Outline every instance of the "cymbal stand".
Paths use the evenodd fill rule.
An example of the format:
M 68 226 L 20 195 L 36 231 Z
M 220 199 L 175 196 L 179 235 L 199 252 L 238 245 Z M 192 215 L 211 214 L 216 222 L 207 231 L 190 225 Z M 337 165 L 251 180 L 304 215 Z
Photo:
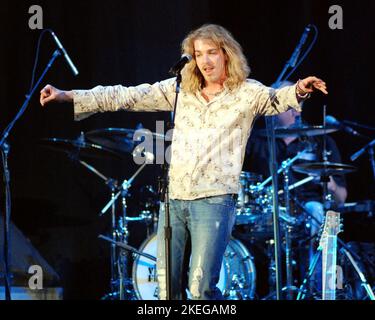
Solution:
M 79 159 L 79 150 L 71 153 L 69 155 L 70 160 L 78 162 L 87 169 L 102 179 L 111 191 L 111 199 L 113 199 L 116 191 L 118 187 L 118 181 L 114 179 L 107 177 L 92 166 L 83 160 Z M 116 255 L 116 246 L 112 243 L 110 253 L 110 272 L 111 276 L 110 281 L 110 293 L 104 297 L 114 297 L 118 295 L 117 293 L 118 291 L 116 287 L 118 282 L 119 275 L 116 275 L 116 266 L 118 265 Z M 111 232 L 113 239 L 118 239 L 118 237 L 123 231 L 126 239 L 127 234 L 127 230 L 126 226 L 121 226 L 118 230 L 116 222 L 116 210 L 115 205 L 113 202 L 111 213 Z M 79 137 L 78 136 L 77 142 L 81 143 L 85 143 L 85 136 L 82 131 Z M 122 294 L 121 289 L 120 291 L 120 297 Z
M 293 281 L 292 268 L 291 245 L 291 238 L 292 226 L 286 222 L 285 235 L 285 243 L 286 265 L 286 287 L 282 288 L 281 291 L 286 291 L 286 300 L 293 300 L 293 288 L 294 290 Z M 284 193 L 286 209 L 285 216 L 290 218 L 290 199 L 289 174 L 289 170 L 292 164 L 309 150 L 305 149 L 297 154 L 295 157 L 286 160 L 282 162 L 281 167 L 277 170 L 277 174 L 283 173 L 284 177 L 284 188 L 283 192 L 278 192 L 278 194 Z M 259 185 L 255 187 L 255 190 L 258 191 L 262 190 L 271 180 L 272 182 L 272 175 Z M 270 259 L 272 265 L 274 263 L 274 259 Z M 267 296 L 272 297 L 273 293 Z M 271 271 L 274 267 L 270 267 Z
M 342 247 L 340 251 L 341 252 L 346 255 L 348 259 L 357 273 L 360 279 L 361 283 L 361 285 L 365 290 L 370 300 L 375 300 L 375 296 L 373 291 L 371 287 L 367 281 L 363 273 L 354 259 L 351 253 L 349 248 L 339 239 L 338 239 Z
M 293 300 L 293 290 L 297 288 L 293 285 L 292 254 L 292 240 L 291 235 L 293 226 L 289 223 L 285 223 L 285 252 L 286 274 L 286 287 L 283 288 L 283 291 L 286 291 L 286 300 Z M 285 205 L 285 217 L 291 217 L 290 198 L 290 193 L 289 174 L 291 165 L 304 153 L 308 151 L 307 148 L 301 152 L 297 154 L 294 158 L 283 161 L 280 169 L 282 170 L 284 178 L 283 181 L 283 190 Z
M 282 288 L 282 291 L 286 291 L 286 300 L 293 300 L 293 291 L 295 288 L 293 285 L 292 262 L 291 250 L 292 246 L 291 239 L 292 226 L 288 223 L 290 215 L 290 200 L 289 171 L 291 166 L 294 162 L 300 158 L 301 154 L 302 154 L 308 151 L 304 150 L 298 153 L 294 158 L 283 161 L 277 173 L 283 173 L 284 179 L 283 191 L 282 194 L 284 194 L 286 212 L 285 213 L 284 222 L 286 226 L 285 231 L 285 246 L 286 278 L 286 287 Z M 263 188 L 272 178 L 272 176 L 263 182 L 258 188 Z M 274 270 L 274 259 L 270 259 L 270 265 L 269 270 Z M 269 298 L 274 296 L 274 293 L 270 293 L 265 299 Z M 283 219 L 282 215 L 279 215 L 279 219 Z M 277 192 L 280 194 L 282 192 Z
M 292 228 L 289 224 L 285 224 L 285 252 L 286 274 L 286 300 L 293 300 L 293 294 L 292 290 L 293 284 L 292 263 L 291 248 L 292 248 L 291 237 Z M 289 177 L 290 161 L 286 162 L 284 161 L 282 166 L 283 170 L 284 180 L 284 195 L 285 205 L 286 213 L 285 211 L 286 216 L 290 216 L 290 210 Z
M 305 299 L 307 291 L 306 287 L 308 286 L 310 278 L 311 278 L 315 270 L 317 264 L 322 253 L 322 248 L 323 247 L 319 246 L 312 260 L 306 275 L 299 289 L 299 290 L 296 301 L 297 300 L 301 300 Z
M 330 181 L 330 177 L 325 173 L 321 176 L 321 180 L 323 187 L 323 208 L 325 212 L 330 208 L 331 208 L 332 198 L 330 194 L 328 192 L 328 182 Z M 328 157 L 329 153 L 327 150 L 327 134 L 328 133 L 324 132 L 323 137 L 323 147 L 322 154 L 323 162 L 326 163 L 328 162 Z M 326 111 L 327 107 L 328 106 L 324 105 L 323 110 L 323 127 L 326 128 Z M 324 131 L 326 130 L 325 128 Z
M 116 195 L 115 192 L 119 189 L 117 180 L 110 178 L 108 178 L 88 163 L 78 158 L 78 153 L 75 152 L 70 154 L 70 160 L 77 161 L 83 166 L 101 178 L 110 189 L 111 191 L 111 200 L 101 212 L 100 217 L 111 207 L 111 234 L 113 241 L 127 243 L 129 233 L 127 225 L 128 221 L 126 210 L 127 209 L 126 200 L 127 194 L 132 182 L 145 166 L 147 162 L 144 163 L 130 179 L 123 182 L 121 190 Z M 114 243 L 111 243 L 110 259 L 111 263 L 111 268 L 110 272 L 111 276 L 110 281 L 110 293 L 106 295 L 103 299 L 112 298 L 119 298 L 120 300 L 131 299 L 132 297 L 132 291 L 128 289 L 131 283 L 127 270 L 128 265 L 127 256 L 127 252 L 122 247 L 118 246 Z M 121 194 L 122 215 L 116 222 L 116 206 L 115 202 Z M 85 138 L 84 133 L 80 134 L 79 141 L 83 143 Z M 121 248 L 120 251 L 117 255 L 117 247 Z M 146 154 L 146 160 L 150 158 L 150 156 Z
M 116 242 L 122 242 L 126 244 L 128 239 L 127 216 L 127 210 L 126 198 L 133 181 L 148 163 L 153 163 L 153 154 L 147 153 L 146 151 L 146 156 L 144 164 L 137 170 L 129 180 L 124 180 L 120 188 L 113 184 L 111 187 L 111 199 L 101 211 L 100 216 L 104 215 L 112 207 L 112 240 Z M 118 292 L 114 290 L 118 284 L 119 300 L 132 299 L 132 291 L 127 289 L 131 282 L 128 275 L 127 268 L 127 252 L 121 246 L 119 256 L 116 255 L 116 244 L 112 242 L 111 245 L 111 285 L 112 293 L 108 296 L 116 296 Z M 115 202 L 121 195 L 122 215 L 116 226 L 115 206 Z M 115 271 L 117 268 L 117 276 L 115 276 Z M 119 190 L 116 195 L 115 190 Z
M 367 151 L 369 155 L 370 164 L 372 169 L 373 175 L 373 181 L 375 181 L 375 162 L 374 155 L 375 139 L 373 140 L 360 150 L 354 154 L 350 157 L 351 161 L 354 161 L 361 156 Z

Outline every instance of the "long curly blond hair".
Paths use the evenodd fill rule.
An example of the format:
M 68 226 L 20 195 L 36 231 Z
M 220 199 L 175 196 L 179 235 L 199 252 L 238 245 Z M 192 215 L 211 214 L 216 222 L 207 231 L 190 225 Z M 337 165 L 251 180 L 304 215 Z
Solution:
M 185 91 L 194 93 L 204 87 L 204 79 L 195 61 L 194 46 L 194 41 L 198 39 L 204 39 L 213 41 L 218 47 L 222 49 L 226 58 L 226 70 L 227 78 L 224 83 L 225 86 L 231 90 L 237 87 L 246 80 L 250 73 L 250 68 L 244 55 L 240 44 L 235 40 L 230 32 L 221 26 L 214 24 L 206 24 L 190 32 L 183 41 L 181 46 L 182 54 L 190 54 L 193 58 L 191 62 L 186 65 L 182 72 L 182 86 Z

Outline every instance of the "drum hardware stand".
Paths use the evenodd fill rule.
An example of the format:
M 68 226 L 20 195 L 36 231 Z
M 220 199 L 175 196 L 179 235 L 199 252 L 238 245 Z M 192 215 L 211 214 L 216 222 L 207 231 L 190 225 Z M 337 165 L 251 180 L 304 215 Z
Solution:
M 299 289 L 298 295 L 297 296 L 297 300 L 304 300 L 307 292 L 306 288 L 308 284 L 310 279 L 314 272 L 317 264 L 322 253 L 322 248 L 323 247 L 319 246 L 312 260 L 306 275 Z
M 328 192 L 328 183 L 330 180 L 329 176 L 325 174 L 321 176 L 321 181 L 323 185 L 323 209 L 325 213 L 331 206 L 332 200 Z M 328 162 L 328 157 L 329 153 L 327 150 L 327 135 L 325 132 L 323 135 L 323 148 L 322 155 L 323 161 L 324 163 Z M 326 111 L 327 107 L 328 106 L 324 105 L 323 110 L 323 127 L 326 128 Z
M 110 254 L 111 267 L 110 272 L 111 276 L 110 283 L 110 287 L 111 293 L 107 294 L 103 299 L 111 298 L 115 298 L 118 296 L 118 292 L 120 292 L 120 298 L 123 297 L 121 288 L 120 291 L 116 289 L 117 284 L 119 281 L 120 288 L 122 285 L 122 273 L 120 266 L 121 252 L 118 258 L 116 258 L 116 247 L 112 244 Z M 87 169 L 95 174 L 101 178 L 109 188 L 111 191 L 111 198 L 114 199 L 115 192 L 118 187 L 118 181 L 112 178 L 108 178 L 92 166 L 87 163 L 79 158 L 79 148 L 78 150 L 69 154 L 69 159 L 75 162 L 78 162 Z M 111 225 L 111 230 L 112 236 L 115 240 L 122 235 L 124 236 L 123 238 L 127 239 L 127 235 L 128 233 L 126 224 L 125 226 L 119 220 L 119 229 L 116 223 L 116 211 L 114 203 L 112 206 Z M 85 136 L 82 131 L 79 137 L 78 136 L 77 142 L 81 143 L 85 143 Z M 124 265 L 123 269 L 127 268 L 125 263 Z M 118 266 L 118 270 L 116 272 L 116 266 Z
M 315 177 L 309 176 L 311 177 L 308 177 L 291 185 L 289 185 L 288 190 L 290 191 L 295 189 L 315 179 L 313 178 Z M 284 190 L 279 190 L 279 195 L 280 195 L 284 194 Z
M 267 255 L 269 259 L 268 268 L 268 283 L 270 288 L 273 288 L 275 285 L 275 259 L 273 254 L 274 250 L 274 243 L 275 245 L 274 239 L 269 239 L 271 240 L 266 241 L 267 247 Z M 273 298 L 276 292 L 272 291 L 265 297 L 261 299 L 264 300 L 268 300 Z
M 111 191 L 111 200 L 101 212 L 100 217 L 111 207 L 111 233 L 113 241 L 119 241 L 127 243 L 129 231 L 128 230 L 127 223 L 129 219 L 126 214 L 126 198 L 132 182 L 135 178 L 145 166 L 148 163 L 153 161 L 153 155 L 146 152 L 146 161 L 129 180 L 124 181 L 119 192 L 115 194 L 116 190 L 119 190 L 118 181 L 112 178 L 108 178 L 86 162 L 78 158 L 79 149 L 78 152 L 70 153 L 69 158 L 73 161 L 77 161 L 86 168 L 101 178 L 110 189 Z M 132 290 L 128 289 L 130 287 L 131 283 L 127 270 L 128 263 L 127 258 L 127 252 L 122 249 L 117 255 L 116 244 L 112 243 L 110 252 L 111 270 L 110 288 L 111 292 L 103 297 L 103 299 L 111 298 L 115 299 L 119 298 L 120 300 L 131 299 L 133 296 Z M 116 211 L 115 202 L 120 195 L 122 200 L 122 215 L 116 223 Z M 83 132 L 81 132 L 80 136 L 77 140 L 83 144 L 85 141 L 85 137 Z M 138 150 L 134 150 L 133 156 L 137 155 Z
M 374 154 L 375 140 L 374 140 L 368 144 L 360 150 L 354 154 L 350 157 L 351 161 L 354 161 L 360 157 L 367 151 L 369 155 L 369 159 L 373 174 L 373 181 L 375 181 L 375 163 Z
M 148 163 L 152 163 L 154 159 L 154 154 L 145 151 L 145 162 L 133 175 L 129 180 L 124 180 L 120 187 L 122 188 L 117 187 L 117 181 L 110 184 L 111 192 L 111 199 L 101 211 L 99 216 L 103 216 L 107 212 L 109 208 L 112 208 L 112 240 L 116 242 L 127 243 L 128 238 L 126 197 L 127 197 L 129 188 L 136 177 L 144 168 Z M 131 299 L 133 298 L 132 290 L 127 289 L 131 282 L 128 275 L 127 268 L 128 264 L 127 257 L 127 252 L 123 250 L 123 247 L 119 246 L 121 249 L 118 257 L 116 254 L 116 244 L 112 242 L 111 247 L 111 293 L 105 296 L 104 298 L 109 297 L 114 297 L 118 295 L 120 300 Z M 115 204 L 116 200 L 120 197 L 121 194 L 122 214 L 116 226 Z M 115 276 L 116 269 L 117 267 L 117 276 Z M 135 156 L 136 149 L 132 155 Z M 119 190 L 116 195 L 115 192 L 116 190 Z M 118 291 L 114 288 L 118 286 Z M 109 179 L 110 182 L 113 179 Z
M 156 262 L 157 258 L 149 254 L 142 252 L 127 244 L 122 242 L 118 242 L 108 237 L 101 235 L 99 235 L 98 238 L 101 239 L 105 240 L 115 245 L 131 252 L 134 254 L 142 256 Z
M 308 152 L 308 149 L 305 149 L 305 150 L 298 152 L 296 156 L 291 159 L 284 160 L 281 166 L 277 171 L 277 174 L 281 174 L 285 169 L 287 167 L 289 167 L 304 154 Z M 254 191 L 259 191 L 263 190 L 266 185 L 270 182 L 272 181 L 272 176 L 270 176 L 260 184 L 254 187 L 252 187 Z M 281 194 L 281 191 L 279 191 L 279 194 Z
M 286 300 L 292 300 L 293 298 L 292 288 L 293 284 L 293 279 L 291 258 L 291 250 L 292 246 L 291 239 L 291 226 L 288 224 L 286 224 L 285 231 L 285 248 L 286 270 L 286 293 L 287 291 Z M 284 189 L 285 199 L 286 215 L 290 217 L 290 208 L 289 185 L 289 174 L 290 164 L 288 165 L 284 165 L 284 169 L 283 173 L 284 177 Z
M 286 221 L 285 236 L 285 248 L 286 270 L 286 287 L 282 288 L 282 291 L 286 291 L 286 300 L 293 300 L 293 291 L 297 289 L 293 284 L 292 264 L 291 247 L 292 249 L 291 237 L 292 227 L 285 218 L 284 220 Z M 308 151 L 304 150 L 296 155 L 296 156 L 291 159 L 288 159 L 282 162 L 281 168 L 276 173 L 283 173 L 284 177 L 284 190 L 281 190 L 285 197 L 285 205 L 286 209 L 285 216 L 290 218 L 290 196 L 289 173 L 290 168 L 293 163 L 300 158 L 301 155 Z M 273 265 L 274 261 L 272 258 L 270 261 L 270 267 L 271 273 L 274 268 Z M 262 187 L 271 179 L 269 178 L 263 182 Z M 274 292 L 266 296 L 270 298 L 274 296 Z M 281 214 L 279 218 L 282 218 Z M 278 193 L 281 194 L 281 192 Z
M 278 284 L 281 280 L 276 280 L 276 299 L 280 301 L 280 294 L 281 293 L 277 294 L 278 291 L 287 291 L 287 300 L 292 300 L 292 291 L 296 289 L 293 285 L 292 269 L 291 256 L 291 242 L 290 238 L 291 228 L 287 223 L 285 234 L 286 245 L 285 243 L 286 258 L 286 262 L 287 284 L 286 288 L 277 288 Z M 276 180 L 279 173 L 284 172 L 284 189 L 282 193 L 285 193 L 286 201 L 286 216 L 290 217 L 289 190 L 289 180 L 288 175 L 290 166 L 304 154 L 309 151 L 306 149 L 296 154 L 296 156 L 291 159 L 285 160 L 277 171 Z M 255 187 L 256 191 L 261 190 L 275 177 L 271 176 L 268 178 L 259 185 Z M 275 259 L 270 259 L 270 273 L 274 269 L 278 269 Z M 274 291 L 264 298 L 266 300 L 274 296 Z M 277 248 L 277 241 L 274 242 L 275 250 L 281 250 Z M 278 222 L 281 216 L 278 213 Z M 278 190 L 275 186 L 273 190 Z M 277 279 L 281 277 L 281 276 L 278 277 L 276 272 Z M 273 268 L 272 264 L 276 264 Z M 282 194 L 278 191 L 277 194 Z M 272 192 L 274 194 L 277 192 Z
M 351 263 L 358 275 L 360 279 L 361 283 L 361 285 L 365 290 L 370 299 L 371 300 L 375 300 L 375 297 L 374 293 L 366 279 L 363 273 L 360 269 L 358 265 L 354 259 L 352 255 L 348 249 L 350 249 L 345 245 L 344 244 L 340 251 L 347 256 L 347 257 Z M 339 241 L 342 243 L 342 242 L 340 239 Z
M 156 209 L 156 207 L 160 207 L 160 202 L 153 199 L 149 201 L 151 202 L 146 202 L 145 206 L 145 210 L 140 213 L 145 216 L 145 218 L 147 226 L 147 238 L 151 236 L 153 234 L 157 232 L 158 220 L 158 213 Z M 148 191 L 149 192 L 155 196 L 156 192 L 151 185 L 147 185 L 145 186 L 144 186 Z M 142 188 L 141 191 L 142 193 Z
M 231 286 L 228 293 L 226 297 L 226 300 L 249 300 L 249 297 L 243 292 L 244 290 L 244 281 L 236 274 L 232 276 L 231 282 Z
M 111 243 L 111 246 L 114 246 L 120 248 L 120 252 L 118 266 L 118 272 L 120 276 L 119 281 L 119 286 L 120 294 L 119 299 L 124 301 L 124 297 L 127 300 L 134 300 L 135 296 L 134 289 L 132 281 L 128 276 L 127 269 L 126 270 L 127 264 L 127 257 L 128 251 L 135 255 L 143 256 L 155 262 L 156 262 L 156 257 L 153 256 L 146 253 L 141 252 L 131 246 L 126 244 L 126 241 L 116 241 L 111 238 L 107 237 L 103 235 L 99 235 L 98 238 L 105 240 Z M 108 294 L 101 299 L 104 300 L 110 297 L 115 297 L 119 294 L 115 291 L 109 294 Z M 120 270 L 122 266 L 123 270 Z
M 360 269 L 357 263 L 353 257 L 354 255 L 359 262 L 362 259 L 346 245 L 342 240 L 338 238 L 338 242 L 341 246 L 340 252 L 346 255 L 348 259 L 357 273 L 361 281 L 361 283 L 370 299 L 371 300 L 375 300 L 375 296 L 374 293 L 366 279 L 364 273 Z M 310 265 L 307 273 L 299 289 L 297 300 L 304 300 L 308 291 L 306 288 L 310 279 L 314 272 L 320 257 L 322 253 L 322 248 L 323 247 L 319 246 L 314 256 Z
M 10 269 L 10 259 L 11 255 L 9 251 L 10 228 L 11 212 L 10 176 L 10 172 L 8 166 L 8 156 L 10 148 L 7 142 L 8 136 L 19 118 L 23 115 L 34 93 L 48 71 L 52 66 L 56 58 L 61 55 L 61 50 L 55 50 L 46 67 L 32 89 L 28 93 L 24 102 L 14 119 L 9 124 L 3 132 L 0 138 L 0 151 L 2 155 L 2 158 L 4 173 L 3 173 L 5 189 L 5 201 L 4 224 L 4 257 L 2 257 L 4 262 L 4 271 L 5 293 L 5 300 L 11 300 L 11 292 Z

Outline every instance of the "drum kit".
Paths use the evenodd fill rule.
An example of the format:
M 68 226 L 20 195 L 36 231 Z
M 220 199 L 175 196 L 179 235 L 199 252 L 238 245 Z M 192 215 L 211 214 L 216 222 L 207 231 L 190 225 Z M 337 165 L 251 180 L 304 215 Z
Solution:
M 125 155 L 145 152 L 137 149 L 138 141 L 133 140 L 136 130 L 120 128 L 106 128 L 83 133 L 75 140 L 59 139 L 55 138 L 43 139 L 40 143 L 44 146 L 54 150 L 65 152 L 68 156 L 99 177 L 109 187 L 110 199 L 99 215 L 111 212 L 111 225 L 110 236 L 98 236 L 110 245 L 111 270 L 110 291 L 103 299 L 128 300 L 138 299 L 145 300 L 156 300 L 158 295 L 156 272 L 156 231 L 158 220 L 158 204 L 157 195 L 151 186 L 144 186 L 142 190 L 154 195 L 137 217 L 127 216 L 127 205 L 128 191 L 134 180 L 147 164 L 152 163 L 154 154 L 145 153 L 146 161 L 130 178 L 121 182 L 106 176 L 84 160 L 86 158 L 113 158 L 120 159 Z M 305 227 L 306 221 L 300 214 L 289 197 L 291 191 L 319 177 L 347 174 L 356 171 L 355 167 L 339 163 L 308 161 L 296 164 L 297 160 L 306 158 L 310 151 L 304 150 L 291 159 L 285 160 L 281 165 L 278 173 L 283 175 L 283 189 L 278 191 L 285 201 L 280 209 L 280 225 L 283 236 L 283 249 L 286 263 L 287 285 L 286 290 L 294 290 L 298 280 L 293 279 L 293 259 L 291 242 L 298 237 L 307 238 Z M 263 241 L 272 250 L 273 243 L 272 190 L 270 178 L 263 180 L 261 175 L 242 171 L 239 180 L 240 189 L 237 200 L 235 229 L 245 225 L 249 233 L 249 237 L 255 241 Z M 217 285 L 226 300 L 243 300 L 260 298 L 256 292 L 257 282 L 256 262 L 251 252 L 240 240 L 232 237 L 227 247 L 223 258 L 219 281 Z M 337 131 L 337 127 L 308 126 L 286 129 L 276 129 L 276 137 L 303 136 L 315 136 Z M 138 250 L 128 244 L 129 235 L 128 224 L 134 221 L 140 221 L 152 226 L 151 231 Z M 290 170 L 308 175 L 305 179 L 289 185 L 288 175 Z M 163 135 L 152 133 L 153 139 L 164 139 Z M 272 257 L 269 263 L 269 270 L 272 270 Z M 120 197 L 120 211 L 116 202 Z M 130 276 L 128 266 L 132 269 Z M 129 260 L 133 261 L 132 267 Z M 269 296 L 272 296 L 272 288 Z

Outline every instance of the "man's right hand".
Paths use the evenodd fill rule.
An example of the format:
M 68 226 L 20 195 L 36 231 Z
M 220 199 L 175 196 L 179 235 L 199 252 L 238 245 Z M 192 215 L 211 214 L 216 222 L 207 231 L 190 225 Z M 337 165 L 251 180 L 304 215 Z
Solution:
M 44 106 L 49 103 L 54 101 L 57 102 L 73 102 L 73 95 L 72 91 L 66 91 L 60 90 L 50 85 L 46 85 L 40 92 L 40 102 L 42 106 Z

